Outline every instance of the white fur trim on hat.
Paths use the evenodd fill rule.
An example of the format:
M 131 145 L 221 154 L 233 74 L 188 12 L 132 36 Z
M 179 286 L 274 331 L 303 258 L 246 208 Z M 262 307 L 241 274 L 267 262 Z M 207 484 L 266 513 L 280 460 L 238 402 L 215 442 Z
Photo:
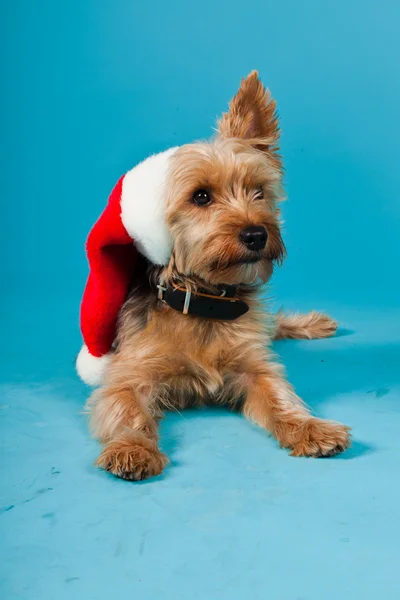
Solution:
M 90 354 L 86 345 L 83 345 L 78 355 L 76 362 L 76 368 L 79 376 L 85 383 L 91 386 L 97 386 L 102 383 L 106 369 L 111 359 L 111 354 L 109 353 L 100 357 L 96 357 Z
M 161 153 L 151 156 L 126 173 L 122 184 L 121 207 L 121 220 L 127 232 L 133 239 L 135 244 L 140 252 L 155 264 L 164 265 L 169 262 L 172 245 L 170 235 L 165 220 L 165 200 L 169 158 L 179 149 L 175 147 Z

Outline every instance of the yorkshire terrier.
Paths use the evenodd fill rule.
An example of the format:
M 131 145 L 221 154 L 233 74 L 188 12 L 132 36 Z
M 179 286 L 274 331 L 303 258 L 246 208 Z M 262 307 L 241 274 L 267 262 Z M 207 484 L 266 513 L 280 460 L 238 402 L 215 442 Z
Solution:
M 284 260 L 285 248 L 281 235 L 279 202 L 283 200 L 282 181 L 283 170 L 279 149 L 279 128 L 275 102 L 259 79 L 256 71 L 243 80 L 228 110 L 219 121 L 216 137 L 210 141 L 184 145 L 172 156 L 168 175 L 166 217 L 173 244 L 170 262 L 166 267 L 156 267 L 146 260 L 146 276 L 132 288 L 120 313 L 115 350 L 103 386 L 95 391 L 90 400 L 91 424 L 95 435 L 104 446 L 96 465 L 123 479 L 140 480 L 160 474 L 169 461 L 158 447 L 158 422 L 165 409 L 180 410 L 188 406 L 221 405 L 240 411 L 250 420 L 272 433 L 282 447 L 290 450 L 292 456 L 327 457 L 344 451 L 350 444 L 350 429 L 342 424 L 314 417 L 296 394 L 270 349 L 272 340 L 287 338 L 307 339 L 328 337 L 335 333 L 337 325 L 329 316 L 314 312 L 303 315 L 268 314 L 261 300 L 262 287 L 271 277 L 274 265 Z

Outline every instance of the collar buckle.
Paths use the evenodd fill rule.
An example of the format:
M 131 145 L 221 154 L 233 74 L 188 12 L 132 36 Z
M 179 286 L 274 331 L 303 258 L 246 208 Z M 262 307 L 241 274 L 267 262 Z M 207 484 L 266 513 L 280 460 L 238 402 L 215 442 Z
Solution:
M 191 292 L 187 290 L 186 291 L 183 309 L 182 311 L 183 315 L 187 315 L 189 310 L 191 298 Z
M 160 284 L 157 285 L 158 292 L 157 296 L 159 300 L 164 301 L 164 294 L 166 291 L 168 289 Z
M 189 313 L 189 309 L 192 295 L 191 291 L 187 290 L 179 290 L 181 289 L 174 286 L 174 291 L 178 290 L 183 292 L 184 291 L 185 291 L 185 295 L 183 307 L 182 312 L 183 315 L 187 315 Z M 165 303 L 166 303 L 166 301 L 164 297 L 165 293 L 167 290 L 167 288 L 160 284 L 156 286 L 158 290 L 157 296 L 159 300 Z

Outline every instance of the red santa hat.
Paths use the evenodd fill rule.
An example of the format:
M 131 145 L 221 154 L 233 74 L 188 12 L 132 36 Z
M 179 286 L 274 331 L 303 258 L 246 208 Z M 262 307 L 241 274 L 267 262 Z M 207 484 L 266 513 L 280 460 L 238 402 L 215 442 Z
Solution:
M 121 177 L 111 193 L 107 206 L 89 234 L 86 247 L 90 270 L 81 305 L 81 328 L 84 344 L 78 356 L 76 365 L 78 373 L 82 380 L 90 385 L 100 384 L 111 355 L 111 350 L 115 337 L 118 314 L 124 301 L 133 276 L 138 252 L 144 255 L 154 264 L 163 265 L 169 262 L 171 247 L 171 241 L 165 221 L 165 195 L 169 160 L 177 148 L 173 148 L 148 158 Z

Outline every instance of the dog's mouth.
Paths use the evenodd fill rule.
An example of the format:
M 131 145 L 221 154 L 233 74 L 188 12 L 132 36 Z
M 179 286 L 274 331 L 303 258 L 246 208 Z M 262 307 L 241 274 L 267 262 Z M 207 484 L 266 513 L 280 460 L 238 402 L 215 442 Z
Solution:
M 255 254 L 255 253 L 245 258 L 239 260 L 233 263 L 233 265 L 238 264 L 248 265 L 249 264 L 254 264 L 258 262 L 263 258 L 262 254 L 259 253 Z
M 230 268 L 245 265 L 255 264 L 261 261 L 263 257 L 261 252 L 253 253 L 230 260 L 225 261 L 217 260 L 213 262 L 210 266 L 210 271 L 224 271 Z

